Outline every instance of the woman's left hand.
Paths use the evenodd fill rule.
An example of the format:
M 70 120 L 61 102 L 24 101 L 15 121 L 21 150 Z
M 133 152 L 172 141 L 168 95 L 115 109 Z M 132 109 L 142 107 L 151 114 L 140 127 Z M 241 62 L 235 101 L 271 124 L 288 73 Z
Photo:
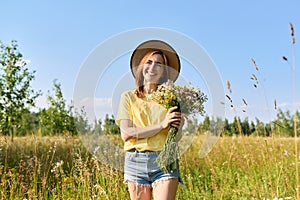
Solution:
M 177 127 L 178 129 L 178 131 L 176 135 L 176 140 L 178 141 L 182 138 L 183 134 L 182 129 L 185 123 L 185 118 L 187 117 L 183 114 L 181 114 L 181 118 L 179 126 Z
M 185 122 L 185 115 L 183 113 L 177 112 L 176 113 L 176 114 L 174 118 L 178 119 L 170 124 L 173 125 L 171 126 L 178 128 L 176 129 L 181 130 Z

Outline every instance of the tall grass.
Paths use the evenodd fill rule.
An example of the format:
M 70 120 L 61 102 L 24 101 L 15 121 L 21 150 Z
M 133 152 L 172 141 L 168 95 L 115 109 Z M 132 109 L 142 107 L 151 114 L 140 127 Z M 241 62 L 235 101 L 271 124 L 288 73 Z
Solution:
M 294 28 L 292 23 L 290 21 L 289 26 L 290 26 L 291 44 L 291 63 L 292 78 L 293 98 L 293 115 L 294 113 L 293 120 L 293 124 L 294 140 L 295 160 L 296 161 L 295 170 L 296 185 L 297 199 L 300 199 L 300 195 L 299 174 L 299 164 L 298 160 L 299 158 L 298 145 L 297 122 L 297 114 L 296 116 L 297 108 L 297 103 L 296 96 L 297 98 L 296 78 L 296 74 L 295 55 L 295 33 Z M 286 56 L 282 56 L 283 60 L 288 61 L 288 60 Z
M 295 185 L 294 185 L 296 193 L 295 197 L 296 199 L 300 199 L 300 195 L 299 174 L 299 158 L 300 160 L 299 153 L 299 139 L 298 135 L 299 135 L 297 128 L 297 101 L 296 99 L 297 95 L 296 90 L 297 92 L 296 85 L 296 77 L 295 54 L 295 37 L 294 28 L 292 23 L 289 23 L 290 28 L 291 42 L 291 61 L 292 77 L 293 99 L 293 120 L 294 150 L 293 148 L 294 156 L 294 169 L 295 175 L 293 179 L 295 180 Z M 270 115 L 269 111 L 270 111 L 268 103 L 268 100 L 265 88 L 262 80 L 260 84 L 256 75 L 252 73 L 251 78 L 254 82 L 253 86 L 258 89 L 258 85 L 260 85 L 261 85 L 265 99 L 267 111 L 268 111 L 268 115 Z M 259 69 L 254 58 L 251 58 L 251 62 L 252 62 L 259 76 L 261 76 L 261 74 Z M 230 96 L 226 95 L 227 99 L 228 98 L 235 113 L 235 118 L 238 118 L 236 111 L 232 103 L 233 102 Z M 270 120 L 269 125 L 270 123 L 270 135 L 274 137 L 274 133 L 272 121 Z M 231 93 L 232 93 L 231 85 L 229 81 L 227 81 L 226 84 L 230 94 Z M 262 118 L 264 121 L 264 110 L 263 108 L 261 109 L 262 113 Z M 276 100 L 275 98 L 274 102 L 274 106 L 275 110 L 277 109 Z M 283 60 L 288 61 L 288 60 L 286 56 L 282 56 Z M 269 136 L 266 133 L 266 128 L 264 124 L 263 123 L 264 126 L 265 136 Z M 259 91 L 258 90 L 258 94 L 259 98 L 261 96 Z M 246 103 L 243 98 L 243 100 L 246 106 L 248 104 Z M 245 150 L 245 148 L 242 149 Z M 277 162 L 276 165 L 278 164 Z
M 295 56 L 295 52 L 294 48 L 295 42 L 294 32 L 294 28 L 292 23 L 289 23 L 291 32 L 291 37 L 292 37 L 291 41 L 292 67 L 292 71 L 293 89 L 293 103 L 294 119 L 293 117 L 294 125 L 294 136 L 295 142 L 294 140 L 295 152 L 296 170 L 296 185 L 297 199 L 300 199 L 300 195 L 299 176 L 299 171 L 298 154 L 297 135 L 297 129 L 296 106 L 296 95 L 297 97 L 296 90 L 296 75 Z
M 26 137 L 15 138 L 14 142 L 7 141 L 3 136 L 1 139 L 0 166 L 1 175 L 0 194 L 0 199 L 120 199 L 120 196 L 126 196 L 126 187 L 116 187 L 122 184 L 122 180 L 120 179 L 121 173 L 103 165 L 88 152 L 80 142 L 80 140 L 69 137 L 48 137 L 44 138 Z
M 123 173 L 102 164 L 85 149 L 79 139 L 70 137 L 44 138 L 29 137 L 15 138 L 13 144 L 2 136 L 0 146 L 0 181 L 0 199 L 122 199 L 129 199 L 127 187 L 123 182 Z M 181 172 L 185 185 L 179 188 L 177 199 L 272 199 L 277 198 L 296 199 L 295 161 L 294 157 L 293 138 L 237 137 L 222 137 L 209 155 L 203 159 L 198 158 L 198 153 L 203 140 L 202 135 L 198 138 L 181 158 Z M 120 136 L 115 136 L 114 141 L 121 144 Z
M 237 119 L 239 133 L 239 137 L 221 137 L 216 145 L 209 155 L 201 159 L 198 155 L 204 136 L 199 136 L 181 158 L 181 172 L 185 185 L 179 188 L 177 199 L 281 199 L 300 199 L 299 192 L 299 138 L 297 134 L 296 101 L 296 82 L 294 46 L 295 42 L 293 26 L 290 22 L 292 41 L 292 72 L 294 101 L 294 138 L 284 138 L 276 137 L 271 129 L 272 137 L 243 136 L 236 109 L 230 96 L 226 95 Z M 102 163 L 90 152 L 86 149 L 79 138 L 66 136 L 62 137 L 16 137 L 13 143 L 6 136 L 0 136 L 0 199 L 106 199 L 110 200 L 129 199 L 127 187 L 123 182 L 123 173 Z M 123 146 L 119 135 L 109 137 L 116 144 Z M 258 88 L 258 79 L 253 73 L 251 77 L 255 82 L 253 87 Z M 228 80 L 226 84 L 230 94 L 232 94 L 231 84 Z M 255 59 L 251 58 L 256 70 L 259 71 Z M 263 86 L 265 99 L 268 107 L 266 91 Z M 246 99 L 242 98 L 244 104 L 247 105 Z M 276 110 L 276 99 L 273 104 Z

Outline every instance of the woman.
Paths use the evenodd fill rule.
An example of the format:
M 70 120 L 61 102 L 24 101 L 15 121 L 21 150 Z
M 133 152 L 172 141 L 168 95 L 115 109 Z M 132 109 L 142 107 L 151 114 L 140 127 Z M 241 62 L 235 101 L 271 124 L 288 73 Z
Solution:
M 150 40 L 139 45 L 133 53 L 131 59 L 131 69 L 136 82 L 136 89 L 122 93 L 117 119 L 121 131 L 121 135 L 124 142 L 124 150 L 126 151 L 124 171 L 124 182 L 127 183 L 131 199 L 151 200 L 152 192 L 154 199 L 175 199 L 178 185 L 181 180 L 179 170 L 171 172 L 164 172 L 160 169 L 155 161 L 165 142 L 170 125 L 178 128 L 177 140 L 181 139 L 181 132 L 184 120 L 180 112 L 175 112 L 177 107 L 173 107 L 166 111 L 164 107 L 154 102 L 147 100 L 147 95 L 158 88 L 156 87 L 169 79 L 173 81 L 177 79 L 180 69 L 180 60 L 173 48 L 164 42 L 156 40 Z

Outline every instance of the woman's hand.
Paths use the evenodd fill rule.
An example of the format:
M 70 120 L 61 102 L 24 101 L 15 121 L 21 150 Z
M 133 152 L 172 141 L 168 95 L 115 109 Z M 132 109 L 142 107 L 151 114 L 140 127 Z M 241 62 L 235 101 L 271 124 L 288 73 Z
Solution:
M 168 111 L 165 117 L 164 121 L 159 124 L 149 126 L 145 127 L 138 127 L 134 125 L 132 121 L 127 119 L 120 120 L 120 127 L 122 140 L 126 142 L 130 139 L 134 138 L 138 139 L 150 137 L 156 134 L 163 129 L 167 128 L 171 125 L 177 128 L 178 130 L 178 136 L 175 138 L 181 138 L 182 126 L 183 128 L 184 122 L 184 116 L 183 114 L 179 112 L 175 112 L 176 108 L 178 107 L 173 107 L 168 110 Z
M 182 114 L 181 119 L 180 125 L 179 125 L 177 134 L 176 135 L 176 140 L 178 141 L 182 138 L 183 134 L 182 129 L 185 123 L 185 121 L 186 115 Z
M 171 107 L 168 111 L 163 122 L 161 124 L 163 128 L 166 128 L 171 125 L 179 130 L 182 129 L 182 128 L 184 124 L 184 117 L 182 113 L 174 111 L 179 107 L 175 106 L 173 107 Z

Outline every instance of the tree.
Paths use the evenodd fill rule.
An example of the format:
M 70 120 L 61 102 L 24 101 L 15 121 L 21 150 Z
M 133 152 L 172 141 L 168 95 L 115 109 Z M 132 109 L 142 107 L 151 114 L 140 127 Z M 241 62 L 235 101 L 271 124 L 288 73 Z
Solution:
M 13 40 L 10 45 L 4 45 L 0 42 L 0 113 L 0 130 L 2 133 L 11 135 L 12 142 L 16 130 L 18 129 L 23 113 L 27 113 L 28 110 L 35 105 L 35 100 L 40 94 L 40 92 L 36 92 L 31 88 L 31 83 L 34 79 L 34 75 L 35 71 L 30 71 L 27 67 L 28 62 L 23 59 L 23 55 L 18 51 L 18 47 L 17 42 Z
M 255 130 L 255 135 L 258 136 L 266 136 L 266 133 L 265 124 L 257 118 L 255 118 L 256 123 L 254 124 L 256 124 L 255 127 L 256 127 Z
M 229 123 L 228 119 L 225 118 L 224 123 L 224 133 L 223 131 L 224 136 L 232 136 L 233 134 L 231 131 L 231 125 Z
M 104 130 L 103 130 L 105 134 L 116 134 L 120 133 L 120 130 L 118 126 L 115 122 L 114 116 L 112 114 L 111 119 L 108 115 L 107 113 L 104 121 L 104 125 L 103 126 Z
M 248 118 L 245 118 L 241 124 L 242 132 L 244 135 L 251 135 L 252 134 L 251 129 Z
M 241 119 L 238 117 L 234 117 L 233 124 L 232 122 L 231 129 L 232 135 L 242 135 L 243 133 L 242 134 Z
M 101 119 L 95 119 L 94 122 L 94 126 L 92 130 L 93 135 L 94 134 L 99 134 L 97 135 L 102 134 L 102 123 Z
M 209 117 L 207 116 L 206 115 L 202 123 L 198 126 L 198 130 L 197 131 L 202 134 L 209 130 L 210 126 L 210 122 L 211 124 Z
M 74 122 L 75 120 L 75 125 L 79 134 L 80 133 L 82 134 L 91 132 L 91 126 L 89 124 L 86 112 L 85 111 L 84 107 L 83 106 L 80 110 L 80 112 L 76 111 L 75 110 Z
M 199 124 L 198 125 L 198 120 L 195 118 L 191 119 L 188 119 L 186 123 L 186 128 L 185 126 L 184 132 L 188 134 L 194 134 L 198 132 Z
M 18 131 L 16 134 L 16 136 L 24 136 L 29 134 L 33 134 L 37 133 L 39 126 L 38 117 L 38 113 L 32 112 L 31 113 L 28 109 L 27 111 L 24 111 L 21 119 L 19 125 Z
M 283 112 L 280 108 L 277 113 L 277 117 L 275 121 L 273 122 L 275 127 L 275 133 L 280 136 L 293 136 L 293 115 L 292 117 L 289 111 Z
M 299 138 L 300 134 L 300 112 L 298 111 L 297 110 L 295 114 L 296 118 L 295 116 L 297 131 L 297 135 Z M 294 128 L 294 122 L 293 124 L 293 130 Z
M 54 84 L 53 89 L 54 94 L 50 94 L 50 91 L 47 98 L 49 104 L 50 104 L 48 109 L 44 108 L 40 111 L 39 122 L 41 127 L 42 135 L 46 135 L 59 134 L 69 133 L 73 135 L 75 135 L 78 133 L 76 127 L 75 120 L 73 112 L 74 109 L 73 106 L 68 106 L 65 99 L 64 98 L 61 89 L 61 84 L 54 80 Z

